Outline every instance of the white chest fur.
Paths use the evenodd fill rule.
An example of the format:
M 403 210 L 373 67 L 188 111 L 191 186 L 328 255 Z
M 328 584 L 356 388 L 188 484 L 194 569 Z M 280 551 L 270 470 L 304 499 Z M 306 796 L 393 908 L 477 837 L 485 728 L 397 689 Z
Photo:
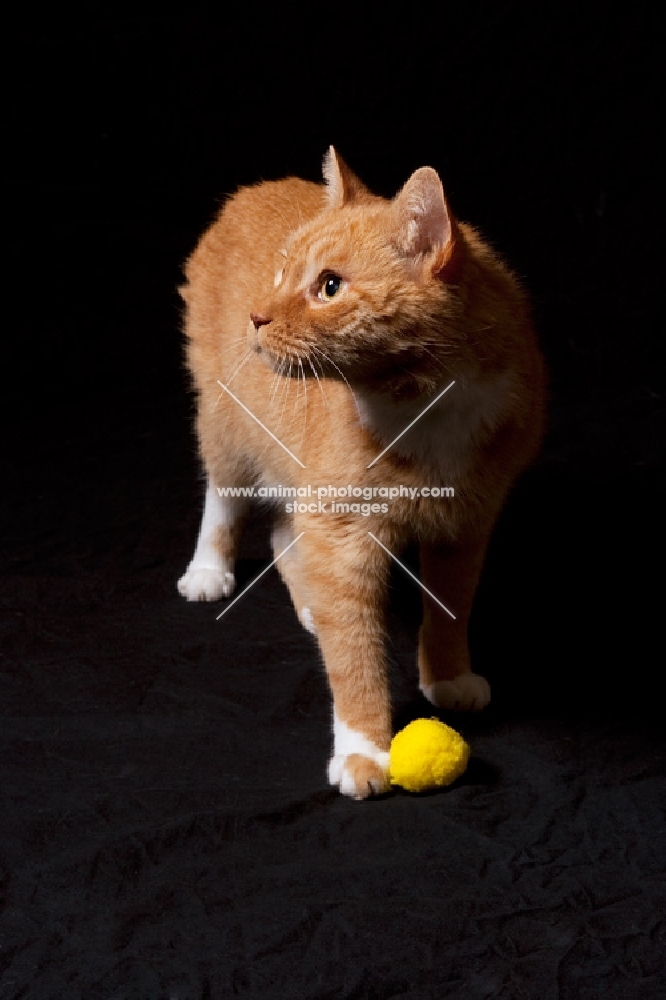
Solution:
M 361 424 L 371 430 L 386 446 L 393 442 L 390 450 L 420 467 L 435 472 L 451 485 L 455 485 L 455 478 L 463 472 L 479 444 L 488 438 L 499 425 L 510 399 L 511 377 L 503 374 L 492 381 L 476 381 L 468 379 L 456 379 L 447 391 L 434 404 L 429 406 L 446 387 L 446 383 L 429 396 L 407 401 L 397 402 L 388 395 L 364 390 L 355 391 Z

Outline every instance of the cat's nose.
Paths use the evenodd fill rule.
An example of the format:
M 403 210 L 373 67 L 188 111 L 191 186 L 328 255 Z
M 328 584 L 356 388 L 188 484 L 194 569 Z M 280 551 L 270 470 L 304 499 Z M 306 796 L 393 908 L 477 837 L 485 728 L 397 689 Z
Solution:
M 258 332 L 261 326 L 269 324 L 273 320 L 261 314 L 251 313 L 250 318 L 254 326 L 256 331 Z

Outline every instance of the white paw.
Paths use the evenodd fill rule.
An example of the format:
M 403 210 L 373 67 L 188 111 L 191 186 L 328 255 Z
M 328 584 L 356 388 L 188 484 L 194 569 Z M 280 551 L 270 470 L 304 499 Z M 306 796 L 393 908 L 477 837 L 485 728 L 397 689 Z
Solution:
M 491 695 L 490 685 L 486 679 L 480 675 L 473 673 L 464 673 L 452 680 L 442 680 L 421 688 L 424 695 L 435 706 L 442 709 L 464 711 L 479 711 L 486 707 L 490 701 Z
M 234 574 L 230 572 L 225 572 L 215 567 L 190 567 L 178 581 L 177 586 L 179 593 L 189 601 L 213 601 L 223 597 L 228 597 L 233 593 L 236 583 Z
M 390 787 L 388 774 L 389 766 L 389 752 L 377 752 L 371 757 L 359 754 L 335 755 L 331 758 L 328 768 L 328 778 L 330 784 L 338 787 L 341 793 L 358 800 L 388 791 Z
M 389 765 L 389 753 L 381 750 L 373 741 L 344 723 L 334 710 L 333 718 L 334 726 L 334 753 L 329 763 L 328 776 L 330 784 L 338 786 L 341 793 L 357 799 L 363 799 L 369 796 L 387 791 L 390 786 L 388 775 Z
M 317 635 L 314 621 L 311 610 L 307 607 L 302 607 L 300 614 L 300 621 L 304 628 L 314 636 Z

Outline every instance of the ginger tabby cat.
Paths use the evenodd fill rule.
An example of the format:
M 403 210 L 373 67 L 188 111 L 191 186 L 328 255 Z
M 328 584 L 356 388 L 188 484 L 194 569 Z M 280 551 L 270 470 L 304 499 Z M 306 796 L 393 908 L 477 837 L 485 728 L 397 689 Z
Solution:
M 292 178 L 241 189 L 228 201 L 187 262 L 185 287 L 187 358 L 198 396 L 197 433 L 208 482 L 202 523 L 194 555 L 177 588 L 189 601 L 228 598 L 235 588 L 234 563 L 246 498 L 220 495 L 224 488 L 262 486 L 321 487 L 393 487 L 452 486 L 454 498 L 399 497 L 381 505 L 379 488 L 364 514 L 332 509 L 331 501 L 278 505 L 272 546 L 276 559 L 297 538 L 277 563 L 302 624 L 317 636 L 332 694 L 334 748 L 328 771 L 330 782 L 350 797 L 361 798 L 386 791 L 391 712 L 384 651 L 385 611 L 390 561 L 411 541 L 419 542 L 421 583 L 438 601 L 424 592 L 417 661 L 422 692 L 438 708 L 480 710 L 491 698 L 487 680 L 471 671 L 467 638 L 468 621 L 492 528 L 513 481 L 537 453 L 543 429 L 544 367 L 532 326 L 527 299 L 515 277 L 472 227 L 453 219 L 437 173 L 427 166 L 416 171 L 392 201 L 371 194 L 331 147 L 324 160 L 324 186 Z

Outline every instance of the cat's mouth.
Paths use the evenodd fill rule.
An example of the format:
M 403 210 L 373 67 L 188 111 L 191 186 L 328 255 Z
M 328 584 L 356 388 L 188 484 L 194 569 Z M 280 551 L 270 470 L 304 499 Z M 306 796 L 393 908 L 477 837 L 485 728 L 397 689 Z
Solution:
M 321 365 L 315 365 L 310 354 L 305 352 L 301 353 L 292 350 L 276 351 L 265 346 L 258 345 L 255 351 L 270 370 L 283 377 L 298 379 L 308 378 L 312 379 L 329 375 L 328 371 L 324 372 Z
M 261 322 L 261 318 L 253 314 L 247 330 L 248 347 L 256 354 L 269 369 L 280 376 L 298 379 L 328 377 L 335 377 L 336 365 L 322 350 L 304 341 L 296 346 L 290 343 L 275 345 L 261 328 L 269 322 Z

